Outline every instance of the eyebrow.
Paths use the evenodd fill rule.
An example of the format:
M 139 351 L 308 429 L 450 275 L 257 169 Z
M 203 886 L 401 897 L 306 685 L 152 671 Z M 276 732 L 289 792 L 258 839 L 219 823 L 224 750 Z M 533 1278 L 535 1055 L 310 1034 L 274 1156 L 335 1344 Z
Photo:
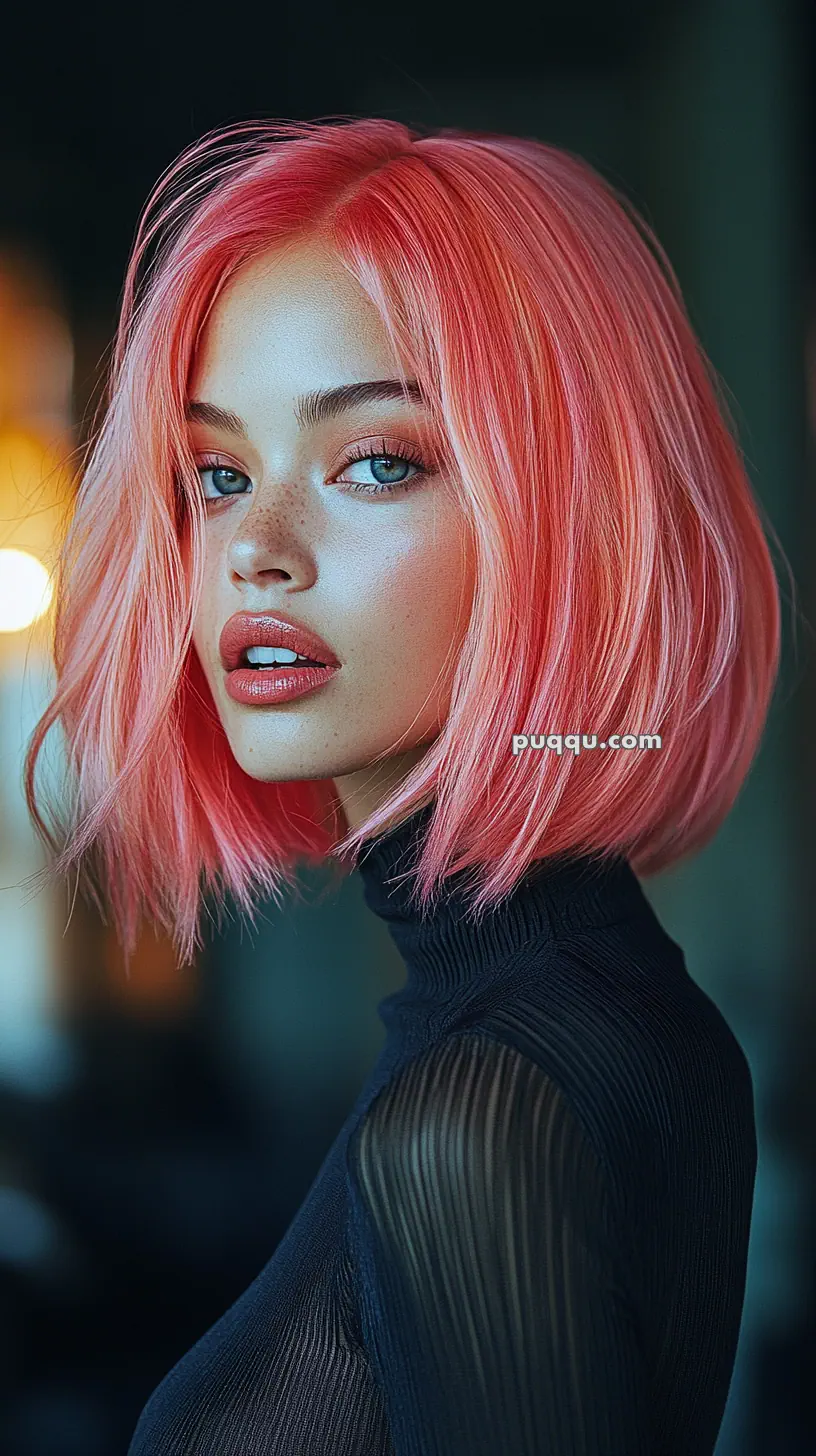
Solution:
M 396 399 L 406 400 L 423 405 L 427 403 L 417 380 L 409 379 L 405 384 L 399 379 L 383 379 L 342 385 L 328 389 L 314 391 L 298 397 L 295 403 L 295 416 L 301 429 L 307 428 L 368 403 Z M 189 421 L 196 421 L 249 440 L 249 430 L 245 421 L 236 413 L 204 401 L 190 401 L 185 408 L 185 418 Z

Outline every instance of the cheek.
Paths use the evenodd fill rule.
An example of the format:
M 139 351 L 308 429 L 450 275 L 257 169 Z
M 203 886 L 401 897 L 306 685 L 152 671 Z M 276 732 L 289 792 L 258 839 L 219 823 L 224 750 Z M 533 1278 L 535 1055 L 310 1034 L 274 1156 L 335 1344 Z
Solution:
M 375 640 L 405 670 L 406 650 L 412 662 L 412 678 L 424 678 L 436 670 L 464 636 L 468 623 L 474 588 L 474 574 L 471 553 L 457 519 L 434 523 L 383 561 L 376 586 L 370 580 L 367 598 L 367 618 L 372 646 Z

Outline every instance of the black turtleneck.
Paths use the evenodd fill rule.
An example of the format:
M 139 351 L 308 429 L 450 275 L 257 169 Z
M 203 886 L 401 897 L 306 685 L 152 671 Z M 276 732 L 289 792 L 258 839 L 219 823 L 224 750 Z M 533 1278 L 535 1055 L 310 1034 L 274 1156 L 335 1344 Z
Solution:
M 433 810 L 427 805 L 380 840 L 373 840 L 359 864 L 366 904 L 386 923 L 408 970 L 405 988 L 378 1005 L 381 1016 L 387 1027 L 408 1008 L 424 1008 L 428 1016 L 438 1019 L 450 1005 L 456 1016 L 482 996 L 493 997 L 510 978 L 530 968 L 530 949 L 593 924 L 649 909 L 638 881 L 622 856 L 602 863 L 585 857 L 531 870 L 514 893 L 477 921 L 469 906 L 467 871 L 446 879 L 433 909 L 422 917 L 412 893 L 416 883 L 410 867 L 416 863 Z
M 128 1456 L 541 1456 L 702 1456 L 713 1453 L 730 1383 L 742 1310 L 756 1161 L 753 1091 L 747 1059 L 719 1011 L 686 970 L 682 952 L 661 927 L 626 859 L 577 857 L 534 867 L 504 901 L 480 919 L 470 912 L 466 871 L 447 881 L 430 911 L 420 915 L 411 872 L 432 810 L 427 807 L 367 847 L 359 866 L 366 902 L 386 923 L 407 966 L 405 986 L 378 1006 L 388 1035 L 382 1052 L 287 1234 L 253 1284 L 163 1380 L 142 1414 Z

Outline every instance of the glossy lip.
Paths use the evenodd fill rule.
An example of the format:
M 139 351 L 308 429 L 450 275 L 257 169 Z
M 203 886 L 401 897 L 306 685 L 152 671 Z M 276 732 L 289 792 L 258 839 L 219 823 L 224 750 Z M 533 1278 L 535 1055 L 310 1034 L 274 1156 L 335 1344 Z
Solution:
M 316 634 L 280 613 L 265 612 L 261 613 L 239 612 L 229 618 L 221 632 L 219 644 L 222 665 L 228 673 L 245 666 L 242 661 L 244 650 L 252 645 L 287 648 L 313 660 L 324 667 L 339 668 L 341 664 L 328 645 Z M 302 665 L 296 668 L 296 672 L 303 673 L 314 670 Z M 256 669 L 246 669 L 254 673 Z
M 340 668 L 333 666 L 293 666 L 255 669 L 251 667 L 235 669 L 227 673 L 225 681 L 226 693 L 237 703 L 258 706 L 289 703 L 313 692 L 333 678 Z

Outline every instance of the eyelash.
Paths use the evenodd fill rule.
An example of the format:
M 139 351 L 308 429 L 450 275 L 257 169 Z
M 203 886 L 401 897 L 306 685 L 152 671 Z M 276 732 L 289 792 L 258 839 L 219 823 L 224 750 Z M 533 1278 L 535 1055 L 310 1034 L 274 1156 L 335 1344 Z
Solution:
M 378 447 L 373 449 L 371 442 L 364 442 L 350 448 L 339 471 L 339 475 L 356 462 L 383 458 L 413 465 L 419 473 L 400 482 L 364 484 L 357 482 L 347 482 L 344 488 L 350 492 L 370 496 L 393 493 L 402 489 L 408 489 L 421 479 L 429 476 L 432 472 L 421 455 L 410 447 L 403 446 L 397 451 L 389 448 L 387 440 L 383 438 L 374 444 Z M 206 470 L 223 469 L 231 470 L 238 475 L 246 475 L 225 459 L 213 454 L 198 462 L 196 468 L 200 475 Z M 232 498 L 230 494 L 204 497 L 207 504 Z M 247 494 L 243 492 L 232 492 L 232 496 Z

